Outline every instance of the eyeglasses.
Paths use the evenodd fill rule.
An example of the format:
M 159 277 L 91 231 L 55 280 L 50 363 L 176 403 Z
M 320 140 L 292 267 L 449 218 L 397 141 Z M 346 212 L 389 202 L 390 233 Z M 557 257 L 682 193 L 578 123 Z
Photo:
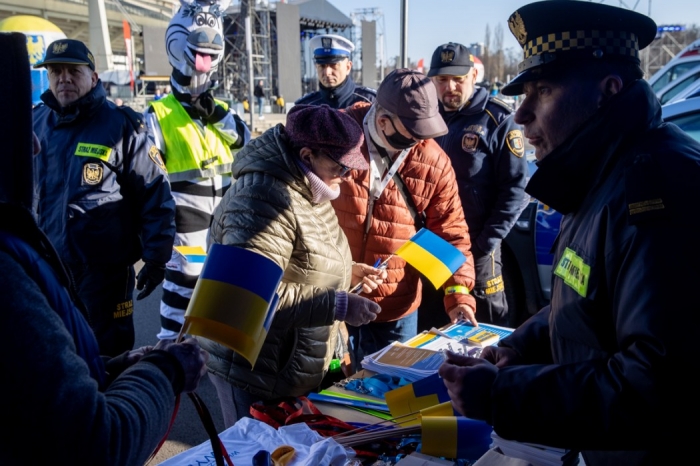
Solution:
M 337 161 L 331 157 L 328 153 L 324 152 L 323 151 L 323 155 L 324 155 L 328 158 L 334 162 L 340 167 L 339 176 L 342 177 L 346 176 L 352 168 L 346 166 Z

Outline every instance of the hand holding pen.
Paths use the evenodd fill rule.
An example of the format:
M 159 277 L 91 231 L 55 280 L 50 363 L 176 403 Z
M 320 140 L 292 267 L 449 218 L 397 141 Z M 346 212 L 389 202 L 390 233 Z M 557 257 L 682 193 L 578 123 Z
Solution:
M 375 263 L 374 266 L 369 266 L 368 264 L 358 263 L 353 264 L 352 269 L 352 283 L 356 285 L 351 289 L 350 293 L 369 293 L 371 292 L 384 282 L 387 277 L 386 266 L 388 262 L 388 257 L 383 263 L 380 257 Z

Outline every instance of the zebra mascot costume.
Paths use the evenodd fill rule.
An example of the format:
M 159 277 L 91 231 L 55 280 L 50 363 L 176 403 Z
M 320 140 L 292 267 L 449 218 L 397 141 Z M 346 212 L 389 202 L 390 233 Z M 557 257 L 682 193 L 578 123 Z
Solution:
M 212 94 L 218 83 L 216 73 L 224 55 L 223 17 L 232 0 L 180 0 L 181 6 L 166 30 L 166 51 L 173 69 L 170 79 L 172 93 L 157 101 L 151 102 L 145 114 L 147 125 L 165 162 L 176 204 L 176 232 L 174 246 L 206 247 L 206 239 L 213 212 L 231 183 L 231 167 L 235 154 L 250 138 L 250 132 L 242 120 L 225 103 L 214 98 Z M 162 324 L 158 339 L 175 339 L 184 321 L 184 315 L 203 264 L 186 260 L 184 256 L 174 250 L 171 259 L 167 264 L 160 311 Z

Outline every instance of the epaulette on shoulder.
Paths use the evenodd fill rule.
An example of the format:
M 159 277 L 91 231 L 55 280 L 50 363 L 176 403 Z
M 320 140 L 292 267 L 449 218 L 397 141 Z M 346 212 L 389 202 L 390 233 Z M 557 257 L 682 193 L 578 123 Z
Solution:
M 310 101 L 314 96 L 315 98 L 318 92 L 317 91 L 313 91 L 304 95 L 295 101 L 295 105 L 300 104 L 306 104 L 306 102 Z
M 653 153 L 642 153 L 635 156 L 631 164 L 625 167 L 624 174 L 625 196 L 628 209 L 628 224 L 635 225 L 649 220 L 658 221 L 667 216 L 666 203 L 670 200 L 666 198 L 664 188 L 665 183 L 659 181 L 659 174 L 664 172 L 659 165 L 663 162 Z
M 137 132 L 141 132 L 146 130 L 144 119 L 142 114 L 127 106 L 119 106 L 116 108 L 125 115 L 127 119 L 132 125 Z
M 495 97 L 489 97 L 489 102 L 497 105 L 500 109 L 505 110 L 509 113 L 513 113 L 514 111 L 513 107 L 507 103 Z
M 370 93 L 371 94 L 376 95 L 376 89 L 371 88 L 363 86 L 356 86 L 356 90 L 361 90 L 364 92 Z

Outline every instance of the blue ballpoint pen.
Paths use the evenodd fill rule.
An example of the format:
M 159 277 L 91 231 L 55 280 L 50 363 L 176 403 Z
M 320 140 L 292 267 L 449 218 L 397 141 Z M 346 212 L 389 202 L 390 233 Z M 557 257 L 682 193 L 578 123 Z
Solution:
M 348 292 L 353 293 L 358 293 L 361 291 L 362 287 L 362 282 L 359 282 L 353 289 Z M 381 258 L 377 258 L 374 264 L 375 269 L 376 268 L 382 265 L 382 260 Z M 381 268 L 385 268 L 386 264 L 385 266 Z

